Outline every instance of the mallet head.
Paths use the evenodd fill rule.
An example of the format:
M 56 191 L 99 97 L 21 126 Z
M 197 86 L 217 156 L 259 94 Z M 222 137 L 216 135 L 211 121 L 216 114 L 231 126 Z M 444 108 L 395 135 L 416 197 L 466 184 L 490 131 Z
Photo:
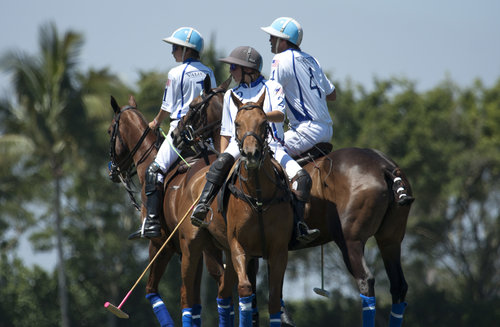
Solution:
M 316 294 L 329 298 L 330 296 L 330 292 L 324 289 L 320 288 L 314 288 L 313 290 Z
M 129 317 L 129 315 L 120 309 L 109 302 L 106 302 L 104 305 L 105 308 L 112 313 L 118 317 L 124 319 L 128 319 Z

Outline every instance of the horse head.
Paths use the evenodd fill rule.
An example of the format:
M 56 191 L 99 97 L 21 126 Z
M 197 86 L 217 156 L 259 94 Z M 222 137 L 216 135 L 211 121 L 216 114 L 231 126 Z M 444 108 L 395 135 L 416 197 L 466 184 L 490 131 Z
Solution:
M 221 116 L 222 118 L 223 97 L 231 81 L 231 77 L 216 88 L 212 89 L 209 75 L 207 75 L 203 84 L 203 90 L 201 94 L 191 102 L 189 111 L 180 120 L 176 129 L 172 130 L 173 143 L 180 151 L 193 145 L 198 141 L 212 139 L 215 143 L 219 135 Z
M 114 112 L 113 119 L 108 129 L 108 133 L 110 136 L 110 158 L 109 169 L 110 179 L 115 182 L 119 182 L 124 178 L 128 178 L 133 166 L 136 166 L 145 161 L 154 148 L 156 138 L 148 132 L 151 131 L 143 115 L 137 109 L 137 105 L 133 96 L 130 96 L 127 106 L 120 107 L 114 97 L 111 96 L 111 106 Z
M 267 138 L 269 131 L 269 126 L 266 114 L 263 110 L 263 105 L 265 97 L 265 93 L 264 91 L 257 102 L 248 102 L 244 104 L 232 93 L 231 94 L 232 99 L 238 110 L 234 123 L 235 125 L 235 136 L 242 156 L 246 163 L 247 168 L 256 168 L 260 166 L 265 157 L 268 153 L 268 147 Z

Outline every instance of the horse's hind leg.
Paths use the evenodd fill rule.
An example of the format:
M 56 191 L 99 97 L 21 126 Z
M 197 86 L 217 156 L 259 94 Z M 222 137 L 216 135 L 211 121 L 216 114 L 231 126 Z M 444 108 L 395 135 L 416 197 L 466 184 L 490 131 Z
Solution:
M 365 242 L 358 239 L 350 239 L 348 232 L 344 231 L 346 235 L 345 243 L 338 244 L 343 255 L 343 258 L 349 271 L 354 278 L 358 286 L 358 287 L 362 301 L 363 313 L 363 327 L 373 327 L 375 323 L 375 293 L 374 288 L 375 280 L 371 272 L 368 268 L 364 255 Z
M 406 208 L 397 207 L 387 214 L 383 224 L 375 236 L 384 264 L 388 278 L 390 282 L 390 292 L 392 296 L 392 304 L 390 320 L 390 326 L 393 327 L 401 326 L 403 318 L 403 314 L 406 307 L 405 297 L 408 289 L 407 283 L 405 279 L 401 264 L 401 243 L 404 236 L 406 225 L 406 218 L 408 213 Z
M 249 262 L 247 268 L 247 274 L 252 285 L 252 290 L 253 294 L 255 294 L 254 298 L 252 302 L 252 311 L 253 309 L 252 318 L 252 326 L 255 327 L 259 327 L 259 314 L 257 304 L 257 291 L 256 287 L 257 283 L 257 277 L 259 266 L 259 258 L 252 258 Z
M 161 278 L 165 271 L 167 265 L 175 251 L 171 246 L 166 246 L 150 267 L 150 271 L 146 288 L 146 297 L 150 302 L 153 308 L 153 310 L 158 320 L 162 326 L 174 325 L 172 319 L 162 299 L 158 293 L 158 288 Z M 150 242 L 149 253 L 150 260 L 156 255 L 161 245 L 154 242 Z

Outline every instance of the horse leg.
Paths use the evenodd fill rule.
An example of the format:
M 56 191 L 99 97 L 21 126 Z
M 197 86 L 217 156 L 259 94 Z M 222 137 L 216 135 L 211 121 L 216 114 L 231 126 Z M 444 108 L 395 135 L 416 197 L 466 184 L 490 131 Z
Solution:
M 162 252 L 151 266 L 146 288 L 146 297 L 150 302 L 154 312 L 159 322 L 162 327 L 173 327 L 174 325 L 173 321 L 161 297 L 158 293 L 159 282 L 165 271 L 167 265 L 175 251 L 171 246 L 166 246 Z M 156 255 L 161 245 L 156 242 L 150 241 L 149 254 L 150 260 Z
M 281 326 L 281 301 L 284 278 L 286 268 L 288 259 L 288 245 L 281 246 L 278 250 L 270 252 L 268 261 L 269 281 L 269 301 L 268 305 L 270 317 L 270 327 L 277 327 Z
M 239 311 L 239 327 L 252 327 L 252 302 L 255 295 L 253 293 L 252 286 L 248 278 L 247 271 L 247 266 L 249 259 L 242 247 L 236 239 L 232 239 L 230 242 L 231 254 L 231 260 L 238 278 Z
M 362 301 L 363 313 L 363 327 L 375 327 L 375 293 L 374 288 L 375 280 L 371 272 L 367 266 L 364 255 L 364 250 L 365 242 L 358 240 L 351 240 L 347 239 L 345 242 L 345 248 L 342 252 L 344 257 L 344 260 L 350 272 L 356 281 Z
M 203 258 L 201 249 L 197 250 L 190 248 L 190 245 L 198 241 L 188 240 L 181 240 L 182 255 L 181 270 L 183 292 L 181 292 L 182 318 L 182 327 L 197 327 L 201 326 L 201 302 L 200 293 L 202 272 L 203 268 L 202 264 Z
M 255 294 L 254 298 L 252 302 L 252 326 L 255 327 L 259 327 L 260 323 L 259 322 L 259 315 L 257 303 L 257 292 L 256 288 L 257 282 L 257 277 L 259 266 L 259 259 L 257 258 L 251 258 L 249 261 L 247 268 L 247 274 L 252 285 L 252 290 L 253 294 Z
M 400 327 L 402 323 L 404 311 L 407 305 L 405 298 L 408 288 L 401 265 L 401 244 L 406 226 L 404 216 L 396 214 L 402 209 L 398 208 L 393 212 L 389 212 L 382 226 L 375 236 L 384 264 L 386 272 L 390 282 L 390 292 L 392 296 L 392 304 L 389 322 L 389 327 Z
M 226 254 L 226 258 L 228 258 L 222 281 L 219 285 L 218 292 L 217 304 L 219 316 L 219 327 L 233 327 L 234 323 L 234 307 L 232 299 L 232 293 L 234 284 L 235 285 L 237 278 L 234 268 L 230 259 L 230 254 L 228 251 Z

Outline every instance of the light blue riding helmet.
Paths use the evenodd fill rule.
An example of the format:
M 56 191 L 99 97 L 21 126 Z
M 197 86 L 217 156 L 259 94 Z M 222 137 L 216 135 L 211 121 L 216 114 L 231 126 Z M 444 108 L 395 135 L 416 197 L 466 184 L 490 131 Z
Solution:
M 294 19 L 289 17 L 280 17 L 273 21 L 271 25 L 267 27 L 261 27 L 262 30 L 271 35 L 287 40 L 295 45 L 300 46 L 302 40 L 303 32 L 301 25 Z
M 203 37 L 198 31 L 191 27 L 182 27 L 173 32 L 171 36 L 162 40 L 171 44 L 175 44 L 181 46 L 189 48 L 194 49 L 200 53 L 202 51 L 204 44 Z

